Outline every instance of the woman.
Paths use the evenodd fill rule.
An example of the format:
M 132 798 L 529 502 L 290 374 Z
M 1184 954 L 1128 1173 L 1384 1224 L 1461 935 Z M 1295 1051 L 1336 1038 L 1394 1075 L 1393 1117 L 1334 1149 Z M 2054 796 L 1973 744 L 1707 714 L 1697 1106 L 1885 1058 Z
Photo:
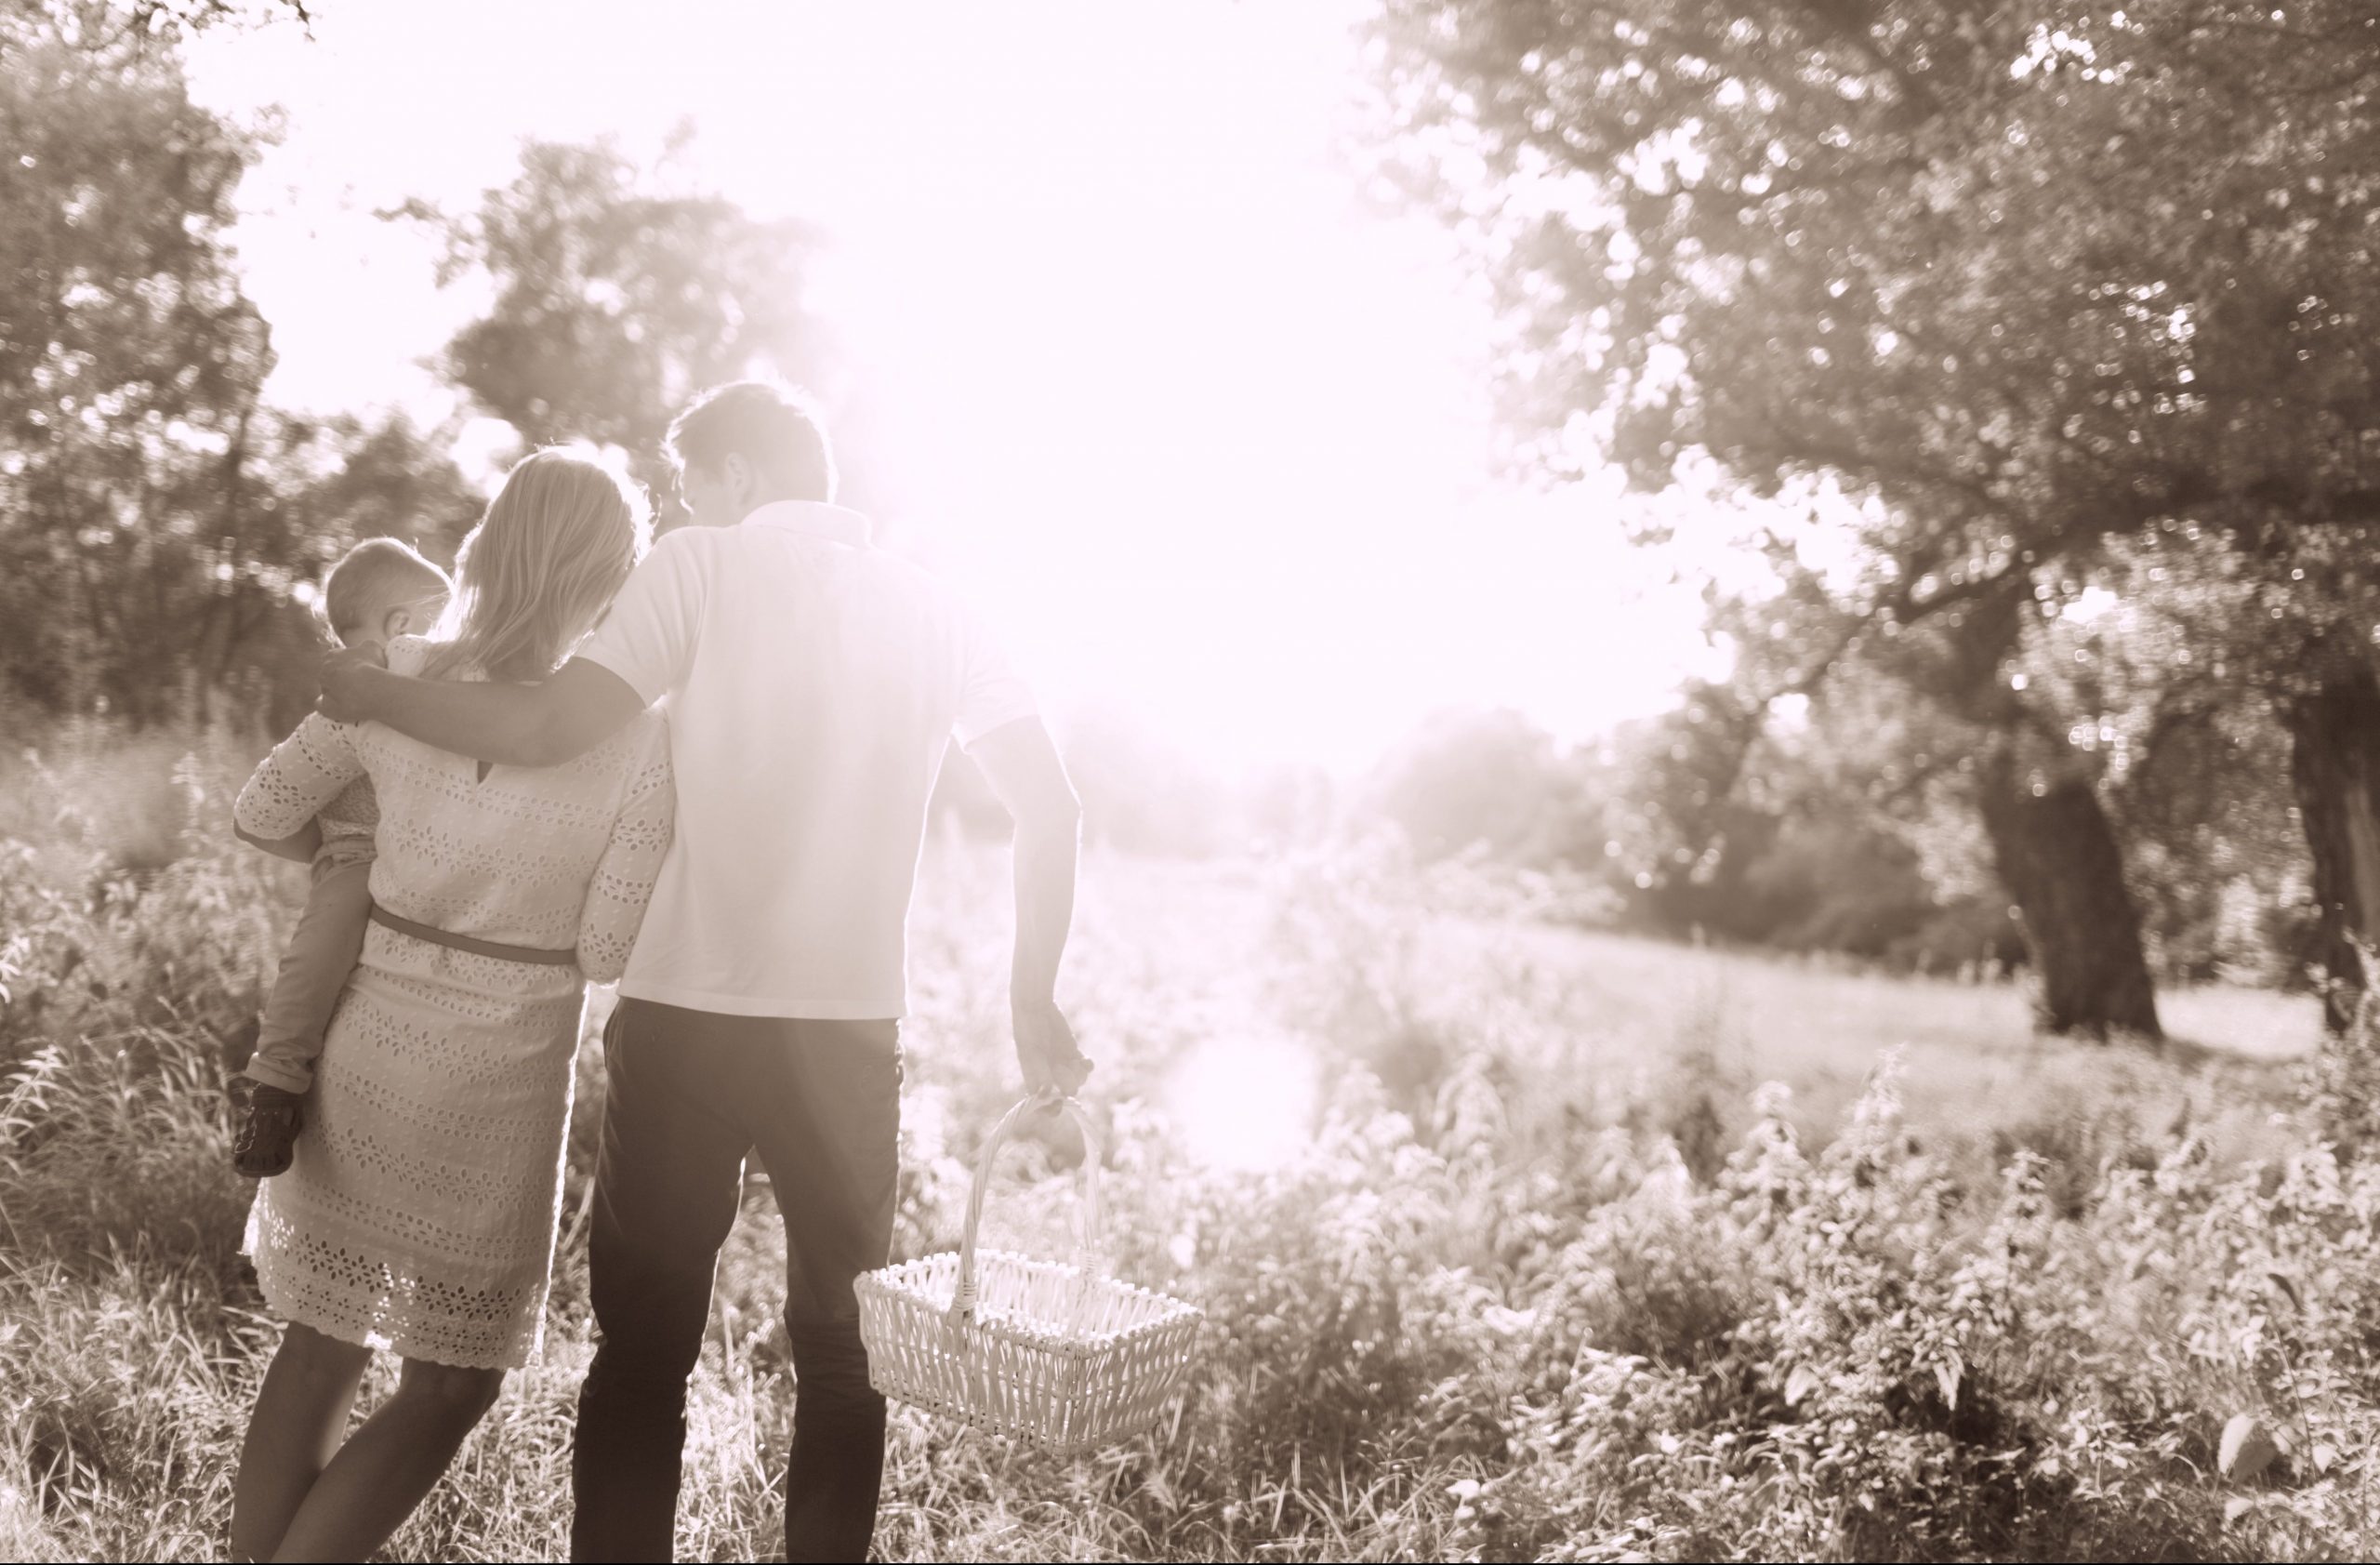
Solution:
M 350 728 L 311 716 L 261 764 L 234 806 L 241 830 L 261 840 L 290 838 L 350 781 L 368 774 L 379 800 L 373 924 L 324 1040 L 313 1095 L 289 1171 L 260 1187 L 246 1237 L 265 1298 L 290 1323 L 263 1384 L 243 1450 L 231 1532 L 235 1558 L 364 1558 L 379 1548 L 432 1487 L 514 1369 L 537 1348 L 549 1273 L 584 982 L 619 976 L 671 832 L 674 800 L 662 723 L 649 714 L 576 762 L 544 769 L 498 768 L 428 748 L 375 724 Z M 650 536 L 642 495 L 593 461 L 544 450 L 518 464 L 457 556 L 456 599 L 434 641 L 402 636 L 388 645 L 390 667 L 448 678 L 540 679 L 562 663 L 622 585 Z M 341 1444 L 359 1381 L 377 1346 L 403 1357 L 398 1390 Z

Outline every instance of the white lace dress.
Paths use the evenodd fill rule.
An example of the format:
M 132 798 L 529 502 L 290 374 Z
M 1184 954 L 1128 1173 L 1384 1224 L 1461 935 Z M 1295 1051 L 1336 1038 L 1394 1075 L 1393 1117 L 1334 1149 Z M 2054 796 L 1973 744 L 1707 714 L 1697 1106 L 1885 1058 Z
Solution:
M 456 1367 L 520 1367 L 538 1347 L 554 1240 L 584 982 L 615 980 L 625 966 L 673 827 L 674 793 L 662 720 L 649 712 L 577 761 L 545 769 L 493 767 L 421 745 L 378 724 L 346 727 L 311 715 L 261 763 L 234 805 L 242 829 L 271 840 L 295 833 L 350 782 L 368 774 L 380 802 L 372 897 L 399 917 L 504 946 L 577 950 L 577 966 L 498 960 L 422 941 L 374 922 L 326 1035 L 291 1169 L 260 1184 L 245 1238 L 267 1302 L 282 1315 L 336 1337 Z M 390 644 L 390 668 L 416 672 L 428 643 L 405 637 Z

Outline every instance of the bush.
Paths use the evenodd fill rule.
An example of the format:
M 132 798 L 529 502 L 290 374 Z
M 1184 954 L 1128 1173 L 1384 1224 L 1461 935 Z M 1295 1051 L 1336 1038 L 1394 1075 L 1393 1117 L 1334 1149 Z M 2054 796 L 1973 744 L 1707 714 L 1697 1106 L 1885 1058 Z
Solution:
M 2370 1051 L 2334 1050 L 2302 1103 L 2273 1099 L 2289 1156 L 2232 1162 L 2218 1137 L 2119 1101 L 1958 1103 L 1959 1135 L 1909 1123 L 1895 1070 L 1881 1071 L 1836 1126 L 1752 1083 L 1752 1044 L 1782 1028 L 1776 1001 L 1728 1008 L 1678 988 L 1721 958 L 1595 937 L 1596 973 L 1554 972 L 1542 908 L 1458 859 L 1421 867 L 1388 849 L 1283 866 L 1269 882 L 1149 881 L 1170 922 L 1120 927 L 1095 895 L 1068 972 L 1108 1128 L 1109 1252 L 1119 1274 L 1196 1299 L 1207 1311 L 1201 1364 L 1157 1429 L 1116 1450 L 1061 1464 L 905 1410 L 894 1417 L 880 1544 L 888 1557 L 1368 1558 L 2363 1557 L 2380 1538 L 2369 1484 L 2380 1424 L 2380 1160 L 2365 1156 Z M 0 796 L 0 901 L 9 935 L 0 1064 L 0 1548 L 28 1558 L 199 1557 L 219 1549 L 241 1423 L 275 1334 L 234 1254 L 246 1187 L 227 1174 L 218 1094 L 298 880 L 216 841 L 235 757 L 204 751 L 126 805 L 21 771 Z M 978 1138 L 1014 1092 L 999 1021 L 1005 881 L 991 862 L 963 859 L 931 873 L 921 904 L 897 1246 L 906 1255 L 952 1242 Z M 551 1557 L 565 1545 L 571 1402 L 588 1348 L 580 1213 L 602 1075 L 583 1054 L 546 1360 L 522 1374 L 394 1549 L 406 1557 Z M 713 1321 L 694 1382 L 681 1553 L 747 1557 L 771 1550 L 791 1387 L 778 1320 L 785 1256 L 767 1198 L 756 1189 L 721 1260 Z M 1163 1097 L 1171 1068 L 1204 1041 L 1262 1031 L 1316 1054 L 1316 1134 L 1271 1168 L 1235 1174 L 1195 1162 Z M 1028 1137 L 999 1171 L 996 1217 L 1036 1247 L 1063 1246 L 1078 1147 L 1058 1134 Z M 162 797 L 178 812 L 164 862 L 123 850 L 155 829 Z M 1973 993 L 1895 980 L 1894 1006 Z

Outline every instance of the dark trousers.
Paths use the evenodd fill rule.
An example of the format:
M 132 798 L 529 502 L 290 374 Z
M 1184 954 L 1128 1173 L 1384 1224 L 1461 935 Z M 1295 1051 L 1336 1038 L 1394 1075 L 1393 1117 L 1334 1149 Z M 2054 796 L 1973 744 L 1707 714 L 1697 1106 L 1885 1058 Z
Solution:
M 580 1396 L 573 1464 L 575 1561 L 670 1559 L 689 1385 L 708 1319 L 716 1256 L 737 1214 L 745 1156 L 756 1151 L 773 1184 L 787 1240 L 787 1323 L 797 1389 L 787 1499 L 787 1560 L 864 1560 L 873 1532 L 883 1459 L 886 1402 L 870 1388 L 852 1281 L 888 1260 L 896 1196 L 900 1057 L 896 1022 L 794 1020 L 722 1015 L 623 998 L 604 1034 L 609 1080 L 591 1227 L 590 1291 L 600 1344 Z

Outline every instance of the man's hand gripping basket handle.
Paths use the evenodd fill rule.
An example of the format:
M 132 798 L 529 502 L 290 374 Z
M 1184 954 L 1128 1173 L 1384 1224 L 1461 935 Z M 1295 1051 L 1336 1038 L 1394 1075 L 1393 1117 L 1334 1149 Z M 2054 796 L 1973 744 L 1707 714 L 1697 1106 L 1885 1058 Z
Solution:
M 999 1121 L 979 1154 L 962 1233 L 958 1277 L 952 1303 L 945 1319 L 954 1327 L 972 1321 L 977 1300 L 977 1238 L 985 1194 L 998 1151 L 1018 1124 L 1033 1113 L 1062 1109 L 1073 1119 L 1083 1138 L 1085 1152 L 1082 1169 L 1083 1203 L 1081 1231 L 1082 1247 L 1089 1260 L 1104 1276 L 1104 1262 L 1100 1175 L 1102 1147 L 1097 1131 L 1082 1104 L 1050 1088 L 1019 1101 Z

